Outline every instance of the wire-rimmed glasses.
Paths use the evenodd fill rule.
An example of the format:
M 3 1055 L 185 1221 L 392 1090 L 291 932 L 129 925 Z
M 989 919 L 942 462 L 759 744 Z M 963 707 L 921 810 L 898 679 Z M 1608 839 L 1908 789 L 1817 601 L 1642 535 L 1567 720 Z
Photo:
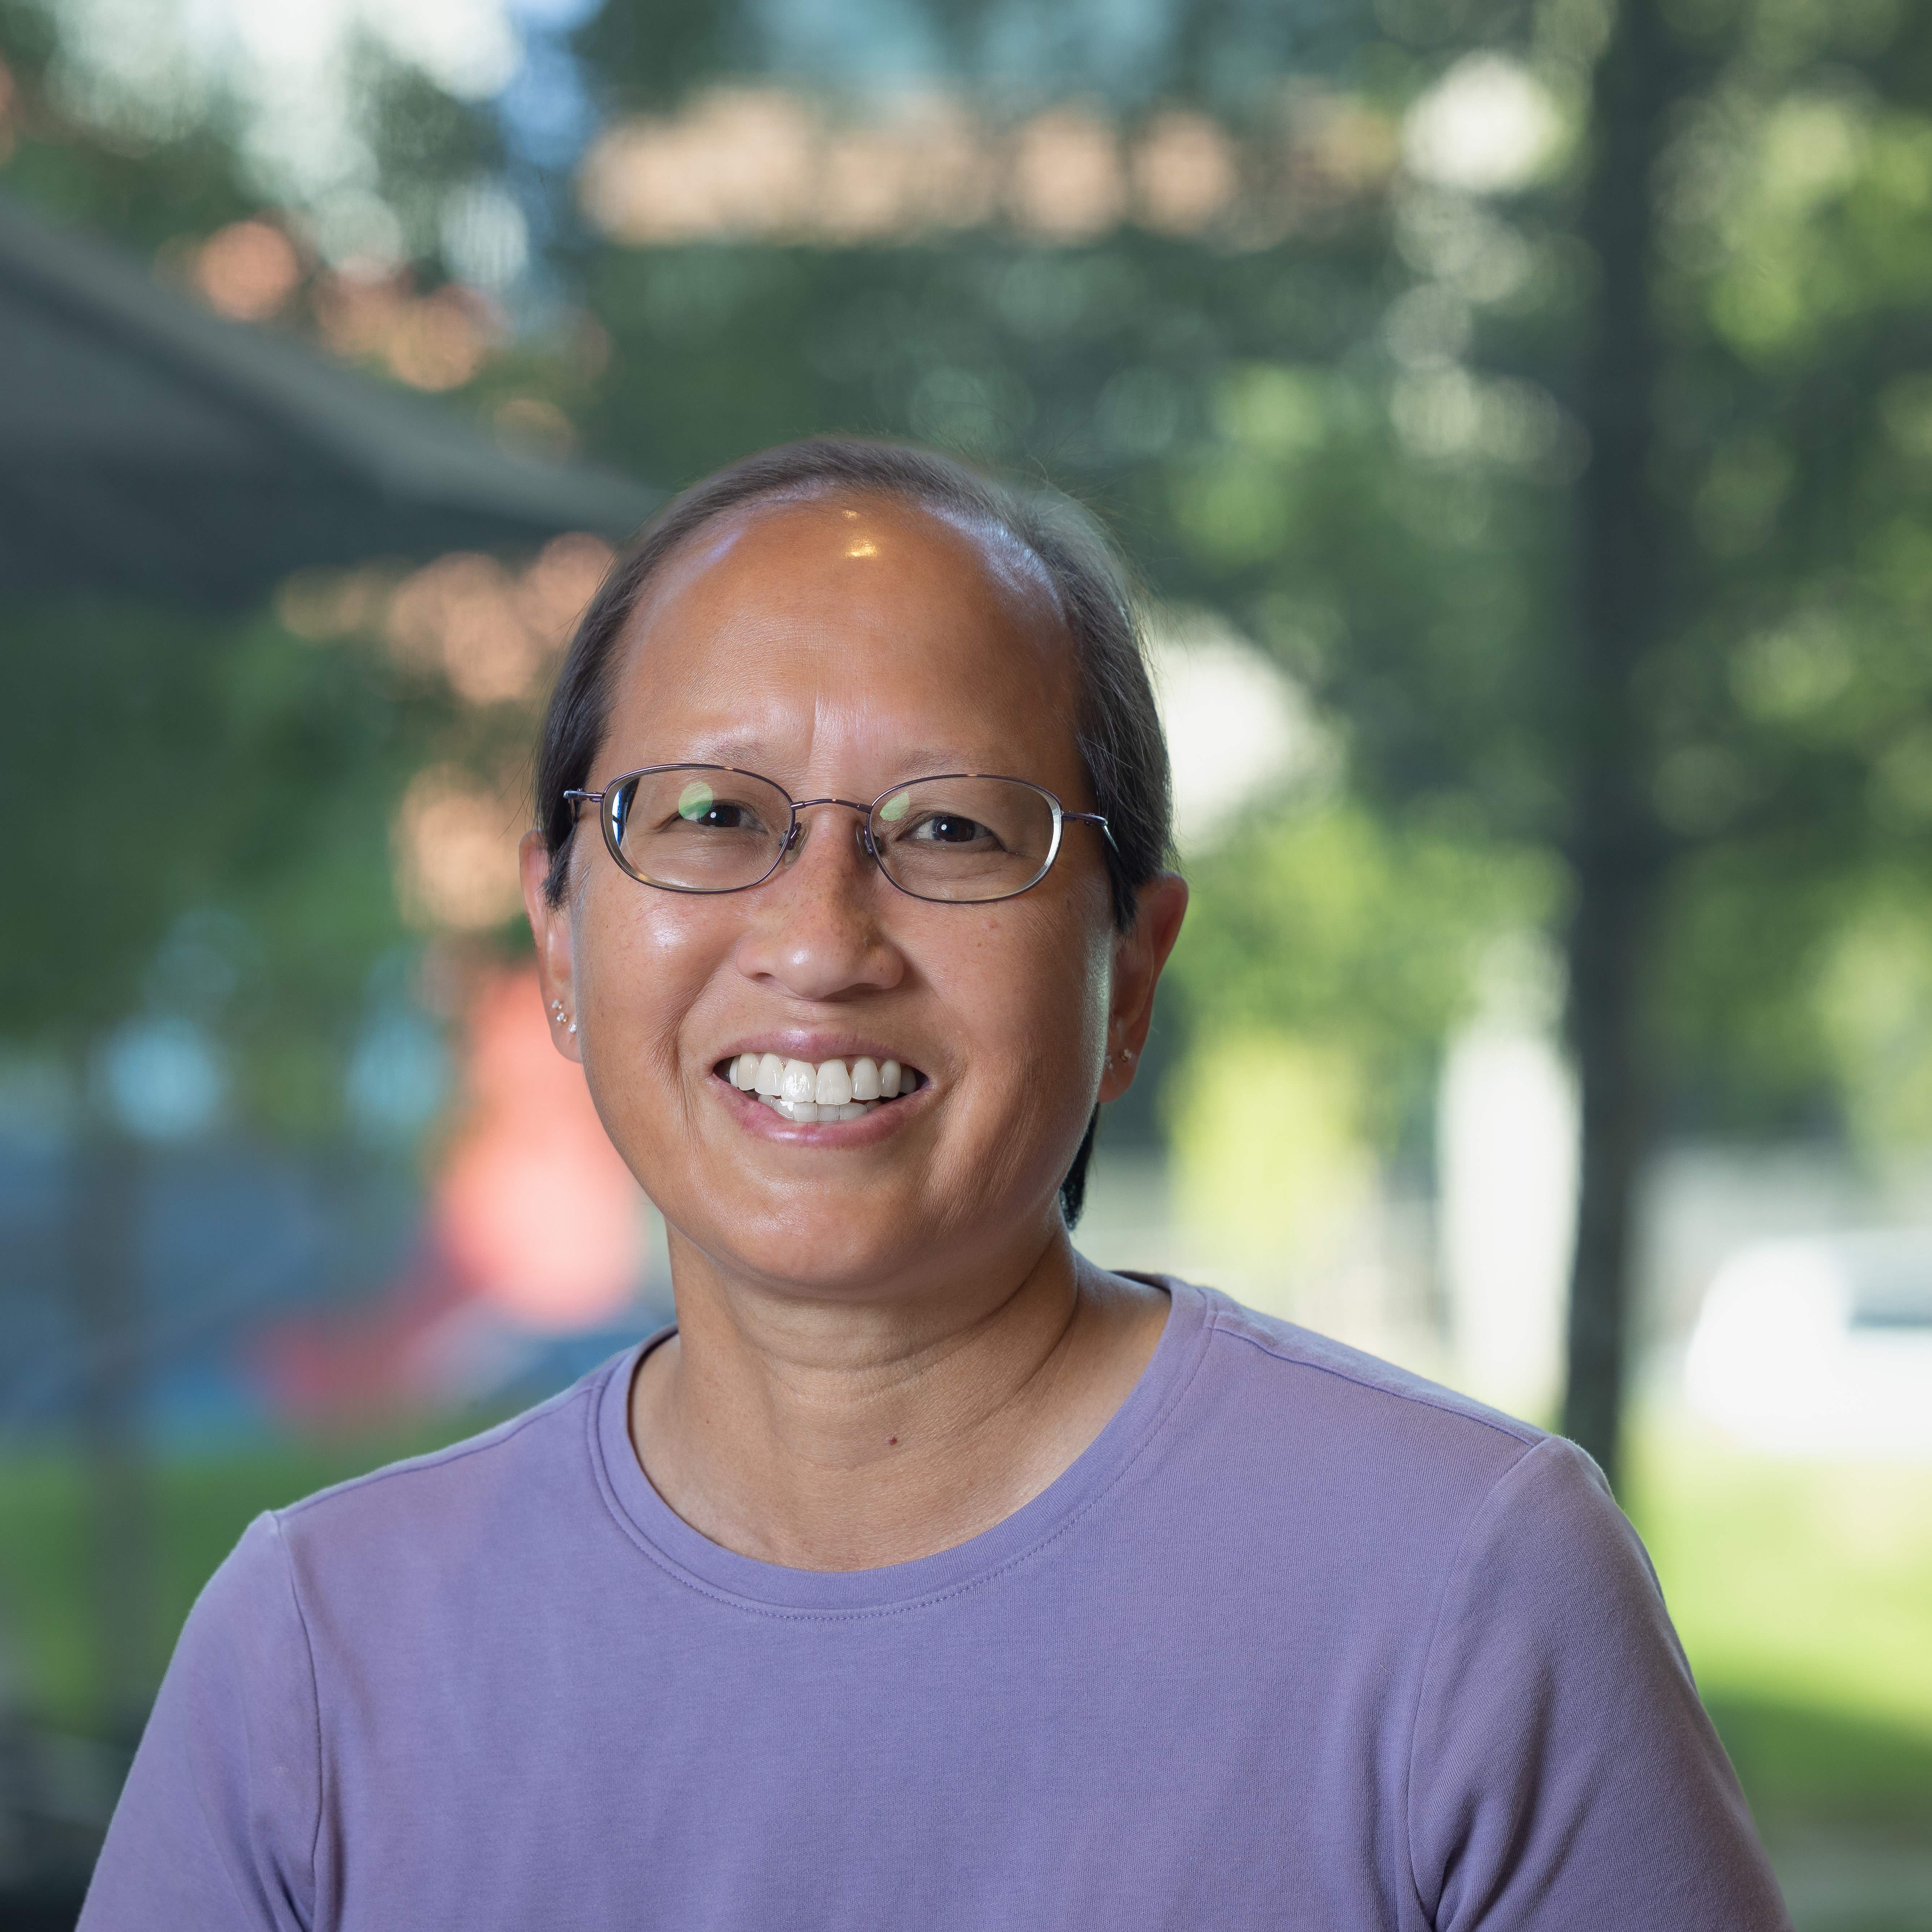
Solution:
M 859 844 L 895 888 L 917 899 L 981 904 L 1012 897 L 1040 883 L 1058 856 L 1065 823 L 1093 824 L 1112 842 L 1104 815 L 1067 811 L 1046 788 L 1014 777 L 964 773 L 935 775 L 896 784 L 868 804 L 833 797 L 796 800 L 772 779 L 727 766 L 686 763 L 646 767 L 620 776 L 600 791 L 566 790 L 567 801 L 598 805 L 605 844 L 619 867 L 641 883 L 676 892 L 713 893 L 742 891 L 768 880 L 798 848 L 804 835 L 800 814 L 818 806 L 836 806 L 861 814 Z

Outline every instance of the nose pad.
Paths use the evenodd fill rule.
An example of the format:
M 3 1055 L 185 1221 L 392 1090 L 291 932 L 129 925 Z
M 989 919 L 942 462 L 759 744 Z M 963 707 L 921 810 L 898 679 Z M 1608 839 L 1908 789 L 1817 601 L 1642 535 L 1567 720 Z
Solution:
M 802 812 L 792 822 L 792 829 L 784 835 L 784 850 L 778 853 L 778 866 L 774 869 L 788 869 L 798 861 L 798 855 L 806 849 L 806 837 L 812 829 L 812 821 Z M 860 854 L 884 872 L 885 863 L 872 836 L 872 827 L 862 817 L 854 830 Z M 851 812 L 863 812 L 863 806 L 848 806 L 843 798 L 807 798 L 807 806 L 844 806 Z
M 788 868 L 800 857 L 809 831 L 810 821 L 802 815 L 795 820 L 786 838 L 779 861 L 780 868 Z M 883 865 L 868 824 L 861 820 L 855 829 L 856 842 L 865 857 L 875 863 Z M 834 800 L 814 802 L 839 802 Z

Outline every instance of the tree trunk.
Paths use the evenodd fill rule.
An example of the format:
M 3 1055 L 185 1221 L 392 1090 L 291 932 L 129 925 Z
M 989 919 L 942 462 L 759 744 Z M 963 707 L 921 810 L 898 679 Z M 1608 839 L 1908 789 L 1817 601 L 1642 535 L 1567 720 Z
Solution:
M 1609 867 L 1578 872 L 1577 901 L 1569 934 L 1570 1033 L 1581 1096 L 1582 1144 L 1577 1222 L 1571 1276 L 1563 1432 L 1590 1453 L 1614 1484 L 1618 1472 L 1621 1418 L 1628 1342 L 1629 1289 L 1636 1190 L 1649 1141 L 1649 1107 L 1640 1018 L 1643 969 L 1654 918 L 1655 881 L 1637 872 L 1620 879 Z
M 1580 405 L 1592 452 L 1576 496 L 1576 674 L 1573 691 L 1574 790 L 1570 852 L 1575 898 L 1568 937 L 1569 1028 L 1582 1095 L 1580 1209 L 1571 1283 L 1563 1426 L 1616 1480 L 1626 1354 L 1633 1209 L 1649 1132 L 1642 1018 L 1644 974 L 1662 886 L 1666 854 L 1648 801 L 1652 749 L 1635 673 L 1665 638 L 1670 608 L 1664 525 L 1652 482 L 1659 349 L 1651 297 L 1656 166 L 1678 86 L 1656 0 L 1624 0 L 1594 74 L 1592 160 L 1581 226 L 1599 272 L 1592 328 L 1582 362 Z

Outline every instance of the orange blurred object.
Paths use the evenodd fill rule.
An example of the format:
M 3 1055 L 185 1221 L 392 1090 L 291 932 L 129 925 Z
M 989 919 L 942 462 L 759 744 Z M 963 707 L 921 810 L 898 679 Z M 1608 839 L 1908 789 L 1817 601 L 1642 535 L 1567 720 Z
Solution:
M 302 277 L 302 265 L 293 244 L 280 228 L 258 218 L 230 224 L 208 238 L 200 249 L 194 266 L 195 283 L 209 304 L 224 316 L 244 321 L 262 321 L 282 308 Z
M 401 1271 L 375 1302 L 286 1320 L 260 1337 L 251 1353 L 274 1408 L 313 1424 L 339 1426 L 478 1399 L 512 1377 L 543 1340 L 622 1324 L 639 1292 L 668 1287 L 651 1275 L 649 1210 L 640 1190 L 604 1134 L 580 1070 L 551 1046 L 534 969 L 526 967 L 484 976 L 467 1008 L 464 1058 L 469 1105 L 431 1184 L 423 1240 Z
M 467 1056 L 472 1109 L 435 1184 L 432 1214 L 436 1242 L 479 1295 L 519 1321 L 550 1332 L 594 1326 L 615 1316 L 639 1284 L 646 1266 L 646 1207 L 640 1189 L 602 1130 L 581 1070 L 552 1046 L 533 969 L 495 975 L 484 984 L 471 1011 Z

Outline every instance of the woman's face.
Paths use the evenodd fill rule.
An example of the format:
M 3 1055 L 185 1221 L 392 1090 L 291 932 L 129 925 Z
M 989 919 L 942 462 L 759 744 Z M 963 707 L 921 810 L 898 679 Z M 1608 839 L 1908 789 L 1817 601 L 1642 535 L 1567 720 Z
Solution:
M 1115 932 L 1099 830 L 1068 824 L 1055 865 L 1032 890 L 995 904 L 928 903 L 898 892 L 860 848 L 859 814 L 828 806 L 806 813 L 802 848 L 764 884 L 738 892 L 685 896 L 638 884 L 611 861 L 586 806 L 575 835 L 566 902 L 553 911 L 539 889 L 545 855 L 526 841 L 524 878 L 546 988 L 578 1024 L 559 1043 L 579 1054 L 608 1132 L 674 1229 L 728 1274 L 817 1297 L 884 1295 L 924 1276 L 940 1253 L 966 1267 L 1045 1244 L 1055 1224 L 1057 1189 L 1082 1135 L 1108 1052 L 1140 1045 L 1153 982 L 1179 916 Z M 1073 811 L 1094 809 L 1071 733 L 1076 695 L 1071 649 L 1036 560 L 995 535 L 968 534 L 927 512 L 874 500 L 829 497 L 738 512 L 701 532 L 670 562 L 632 617 L 619 662 L 607 732 L 588 788 L 646 765 L 701 760 L 764 774 L 796 797 L 870 800 L 898 782 L 943 772 L 991 772 L 1033 780 Z M 732 1084 L 731 1063 L 746 1054 L 809 1063 L 897 1060 L 916 1088 L 854 1118 L 797 1124 Z M 1102 1091 L 1125 1086 L 1124 1060 Z

